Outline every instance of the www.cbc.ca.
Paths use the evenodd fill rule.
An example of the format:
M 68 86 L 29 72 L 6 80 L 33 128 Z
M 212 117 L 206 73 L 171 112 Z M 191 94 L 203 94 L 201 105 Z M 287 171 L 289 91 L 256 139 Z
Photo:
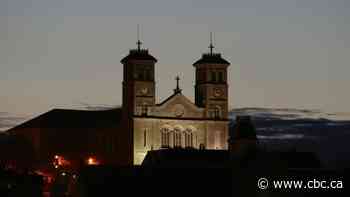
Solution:
M 324 189 L 330 190 L 333 189 L 344 189 L 344 185 L 342 180 L 333 180 L 329 181 L 321 180 L 314 179 L 306 181 L 298 180 L 275 180 L 269 181 L 269 180 L 265 178 L 261 178 L 259 179 L 258 180 L 258 188 L 262 190 L 265 190 L 269 188 L 272 189 Z

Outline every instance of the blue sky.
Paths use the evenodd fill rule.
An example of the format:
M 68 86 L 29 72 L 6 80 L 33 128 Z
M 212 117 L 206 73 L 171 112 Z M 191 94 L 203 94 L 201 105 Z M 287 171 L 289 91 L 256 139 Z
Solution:
M 141 38 L 144 44 L 159 61 L 156 65 L 158 102 L 171 94 L 175 84 L 174 76 L 179 73 L 184 94 L 193 100 L 194 70 L 192 65 L 209 46 L 209 32 L 214 32 L 215 51 L 221 53 L 232 64 L 229 70 L 230 107 L 283 107 L 350 112 L 349 74 L 350 70 L 350 2 L 346 0 L 243 0 L 191 1 L 179 0 L 175 1 L 157 0 L 144 1 L 127 0 L 123 1 L 113 0 L 5 0 L 0 3 L 0 112 L 22 116 L 31 117 L 54 108 L 79 108 L 82 104 L 115 106 L 121 104 L 121 95 L 122 67 L 119 60 L 127 54 L 129 49 L 136 46 L 136 25 L 141 24 Z

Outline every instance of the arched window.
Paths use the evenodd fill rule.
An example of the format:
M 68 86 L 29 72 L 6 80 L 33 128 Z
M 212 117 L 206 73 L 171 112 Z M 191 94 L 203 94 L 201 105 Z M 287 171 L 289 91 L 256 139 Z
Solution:
M 215 118 L 219 119 L 221 116 L 221 110 L 219 106 L 216 106 L 214 109 L 214 118 Z
M 193 132 L 191 130 L 187 130 L 189 131 L 185 132 L 185 146 L 186 148 L 193 147 Z
M 181 147 L 181 132 L 179 128 L 175 128 L 174 133 L 174 147 Z
M 170 146 L 170 130 L 168 128 L 165 128 L 161 129 L 161 147 L 164 148 L 169 148 Z

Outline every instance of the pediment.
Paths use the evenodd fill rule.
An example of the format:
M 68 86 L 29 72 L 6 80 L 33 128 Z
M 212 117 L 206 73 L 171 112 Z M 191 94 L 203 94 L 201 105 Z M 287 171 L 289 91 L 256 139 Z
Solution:
M 152 111 L 152 115 L 156 116 L 167 117 L 190 118 L 199 118 L 203 117 L 204 109 L 198 107 L 182 94 L 180 93 L 176 93 L 178 94 L 174 94 L 161 103 L 156 106 Z

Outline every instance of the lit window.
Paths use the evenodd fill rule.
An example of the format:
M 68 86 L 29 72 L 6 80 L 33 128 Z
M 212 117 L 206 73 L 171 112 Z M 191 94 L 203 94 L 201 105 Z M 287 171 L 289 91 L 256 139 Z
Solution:
M 219 119 L 221 116 L 221 111 L 219 106 L 216 106 L 213 110 L 214 115 L 213 113 L 214 117 L 214 118 Z
M 161 131 L 161 147 L 164 148 L 169 148 L 170 146 L 170 134 L 169 129 L 165 128 L 164 127 Z
M 181 133 L 179 129 L 175 129 L 174 136 L 174 147 L 181 147 Z
M 190 148 L 188 147 L 193 147 L 193 134 L 191 130 L 187 130 L 189 131 L 185 133 L 185 147 Z

